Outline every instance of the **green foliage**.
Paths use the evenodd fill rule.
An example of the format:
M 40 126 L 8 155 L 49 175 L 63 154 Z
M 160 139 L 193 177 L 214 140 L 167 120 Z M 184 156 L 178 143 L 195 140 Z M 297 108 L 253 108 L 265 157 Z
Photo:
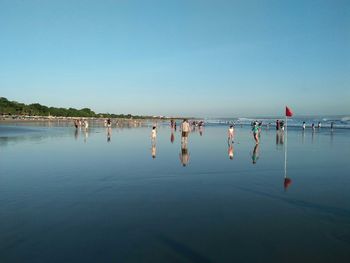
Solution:
M 14 115 L 43 116 L 47 116 L 52 115 L 50 116 L 67 117 L 92 117 L 115 118 L 125 118 L 129 119 L 134 118 L 140 119 L 141 118 L 149 118 L 144 116 L 134 116 L 130 114 L 126 115 L 122 114 L 116 115 L 118 114 L 101 113 L 97 114 L 89 108 L 84 108 L 79 110 L 74 108 L 67 108 L 69 109 L 64 108 L 48 107 L 44 105 L 38 104 L 40 103 L 35 103 L 27 105 L 23 103 L 19 103 L 15 101 L 10 101 L 4 97 L 0 97 L 0 115 Z
M 48 107 L 44 105 L 38 104 L 40 103 L 35 103 L 28 105 L 14 101 L 10 101 L 3 97 L 0 97 L 0 114 L 7 115 L 18 115 L 41 116 L 47 116 L 51 115 L 51 116 L 74 117 L 96 117 L 97 115 L 92 110 L 88 108 L 84 108 L 80 110 L 73 108 L 65 109 L 67 108 L 62 108 Z

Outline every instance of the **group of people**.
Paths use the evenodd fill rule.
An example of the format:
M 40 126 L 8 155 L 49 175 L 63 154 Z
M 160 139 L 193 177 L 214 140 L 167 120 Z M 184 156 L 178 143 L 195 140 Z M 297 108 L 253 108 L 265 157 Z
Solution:
M 315 128 L 320 129 L 321 127 L 321 122 L 318 122 L 317 127 L 313 122 L 311 125 L 311 129 L 314 131 L 317 129 Z M 304 121 L 302 125 L 302 129 L 305 130 L 306 128 L 306 122 Z M 331 122 L 330 127 L 333 132 L 334 126 L 334 122 Z
M 104 126 L 108 128 L 111 128 L 112 124 L 111 119 L 109 118 L 107 119 L 105 119 L 104 122 Z
M 187 119 L 184 119 L 181 125 L 181 151 L 179 155 L 180 160 L 183 166 L 187 165 L 189 161 L 188 142 L 188 137 L 191 130 L 191 126 L 188 121 Z M 152 158 L 156 158 L 156 147 L 157 129 L 156 125 L 152 125 L 151 136 L 150 134 L 151 138 L 152 145 L 151 150 Z M 177 125 L 175 121 L 171 120 L 170 124 L 171 128 L 171 141 L 173 144 L 174 138 L 174 131 L 176 131 L 176 127 Z
M 183 166 L 185 166 L 189 163 L 190 155 L 188 149 L 188 136 L 192 129 L 190 124 L 187 119 L 184 119 L 180 127 L 181 131 L 181 151 L 179 155 L 180 160 Z M 259 141 L 261 130 L 262 122 L 256 121 L 252 123 L 252 129 L 254 137 L 256 144 L 253 151 L 252 156 L 254 165 L 259 157 Z M 233 146 L 235 134 L 234 124 L 231 124 L 228 129 L 227 133 L 228 151 L 228 157 L 232 160 L 234 156 L 234 148 Z M 151 137 L 152 146 L 151 150 L 152 158 L 156 158 L 156 148 L 157 128 L 155 124 L 152 127 L 150 138 Z M 172 119 L 170 123 L 171 131 L 171 141 L 173 144 L 174 138 L 174 131 L 176 128 L 176 123 Z M 201 123 L 200 128 L 205 124 Z
M 77 130 L 80 127 L 85 127 L 85 129 L 88 129 L 89 125 L 87 120 L 85 119 L 75 119 L 74 121 L 74 125 Z
M 276 120 L 276 130 L 279 131 L 284 131 L 285 127 L 284 121 L 282 120 Z

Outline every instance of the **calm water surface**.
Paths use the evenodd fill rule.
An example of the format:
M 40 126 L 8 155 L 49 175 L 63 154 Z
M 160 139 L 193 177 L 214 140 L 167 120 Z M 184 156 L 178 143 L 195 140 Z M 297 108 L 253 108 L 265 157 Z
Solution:
M 291 180 L 285 190 L 284 169 L 284 151 L 285 141 L 272 129 L 262 131 L 260 146 L 256 149 L 249 127 L 237 128 L 235 142 L 231 150 L 226 140 L 227 127 L 213 126 L 204 128 L 201 136 L 198 130 L 190 134 L 186 151 L 181 148 L 180 132 L 175 132 L 173 138 L 169 126 L 159 127 L 156 143 L 152 145 L 150 137 L 151 127 L 143 127 L 126 129 L 114 128 L 109 132 L 103 127 L 92 127 L 86 134 L 83 130 L 76 132 L 73 127 L 18 126 L 0 125 L 0 262 L 350 262 L 350 131 L 322 129 L 315 132 L 292 129 L 288 131 L 288 151 L 287 176 Z M 233 152 L 233 159 L 229 158 L 229 151 Z

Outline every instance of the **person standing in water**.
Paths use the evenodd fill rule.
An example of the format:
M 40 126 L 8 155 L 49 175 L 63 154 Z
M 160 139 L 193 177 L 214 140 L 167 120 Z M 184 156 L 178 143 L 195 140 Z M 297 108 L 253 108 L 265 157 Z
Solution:
M 321 128 L 321 122 L 318 122 L 317 128 Z
M 278 131 L 280 128 L 280 124 L 279 120 L 276 120 L 276 130 Z
M 255 122 L 252 128 L 253 136 L 256 143 L 257 144 L 259 144 L 259 127 L 257 122 Z
M 233 125 L 230 125 L 229 129 L 228 130 L 228 142 L 233 142 L 234 138 L 234 129 Z
M 315 130 L 315 126 L 313 122 L 311 127 L 314 132 Z
M 262 121 L 258 123 L 258 129 L 259 127 L 258 134 L 259 139 L 261 134 L 262 128 Z
M 283 132 L 285 128 L 284 124 L 284 121 L 282 121 L 284 120 L 280 121 L 280 128 Z
M 302 125 L 302 129 L 305 130 L 306 129 L 306 125 L 305 120 Z
M 83 124 L 86 130 L 87 128 L 88 130 L 89 125 L 87 120 L 83 120 Z
M 75 119 L 74 121 L 74 125 L 77 130 L 78 128 L 79 124 L 78 120 Z
M 333 131 L 334 122 L 332 120 L 331 124 L 330 129 L 331 127 L 331 131 Z
M 111 119 L 109 117 L 107 120 L 107 127 L 110 128 L 111 126 Z
M 152 141 L 155 141 L 157 136 L 157 133 L 156 126 L 153 126 L 151 133 L 151 137 Z
M 188 136 L 191 129 L 190 125 L 187 120 L 188 119 L 184 119 L 182 125 L 181 124 L 182 139 L 183 141 L 187 141 Z

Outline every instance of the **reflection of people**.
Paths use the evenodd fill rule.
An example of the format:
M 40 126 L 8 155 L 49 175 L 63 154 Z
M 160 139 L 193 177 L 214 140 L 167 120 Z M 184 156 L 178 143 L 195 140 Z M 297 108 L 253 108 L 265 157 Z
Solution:
M 303 129 L 302 134 L 302 144 L 304 144 L 305 140 L 305 132 Z
M 283 145 L 284 143 L 284 133 L 280 131 L 277 131 L 276 134 L 276 145 L 280 144 Z
M 234 152 L 233 143 L 228 143 L 228 153 L 229 159 L 233 160 L 234 154 Z
M 199 133 L 201 137 L 203 134 L 203 125 L 200 125 L 199 128 Z
M 77 141 L 78 138 L 78 134 L 79 136 L 78 129 L 75 129 L 75 131 L 74 136 Z
M 109 126 L 107 129 L 107 142 L 110 142 L 111 140 L 111 136 L 112 130 Z
M 233 125 L 230 125 L 229 129 L 228 130 L 228 140 L 229 142 L 233 142 L 234 138 L 234 129 Z
M 174 134 L 174 130 L 172 128 L 171 131 L 171 135 L 170 139 L 171 143 L 173 143 L 175 138 Z
M 153 141 L 152 142 L 151 154 L 153 159 L 156 158 L 156 143 L 157 142 Z
M 88 135 L 88 131 L 86 127 L 84 134 L 84 143 L 88 142 L 87 141 Z
M 181 144 L 181 151 L 179 155 L 180 160 L 183 166 L 185 167 L 189 162 L 190 154 L 189 156 L 187 141 L 183 141 Z
M 253 150 L 252 157 L 252 163 L 255 164 L 256 164 L 256 163 L 259 158 L 259 144 L 256 144 Z

